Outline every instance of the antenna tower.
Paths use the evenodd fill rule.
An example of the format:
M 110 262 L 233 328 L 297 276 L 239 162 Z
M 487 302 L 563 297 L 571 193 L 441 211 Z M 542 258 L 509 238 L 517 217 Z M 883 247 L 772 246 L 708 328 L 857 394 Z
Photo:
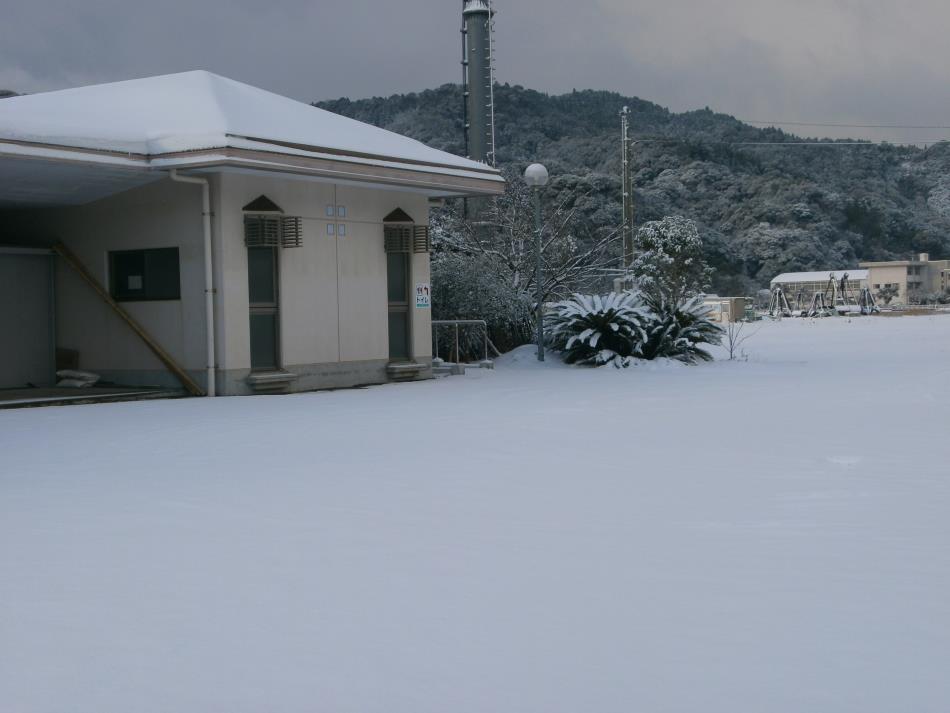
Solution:
M 629 107 L 624 106 L 620 113 L 622 136 L 622 227 L 623 249 L 623 269 L 628 272 L 633 262 L 634 240 L 633 186 L 631 171 L 631 144 L 629 135 L 630 117 Z

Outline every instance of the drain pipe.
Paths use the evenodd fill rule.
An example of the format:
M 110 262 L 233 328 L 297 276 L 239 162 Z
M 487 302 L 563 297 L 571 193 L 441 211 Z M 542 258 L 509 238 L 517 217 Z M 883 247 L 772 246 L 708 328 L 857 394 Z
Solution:
M 207 376 L 207 395 L 212 398 L 216 395 L 214 303 L 214 291 L 212 261 L 212 245 L 210 188 L 209 179 L 179 175 L 177 169 L 170 169 L 170 177 L 172 181 L 198 185 L 202 186 L 202 204 L 205 282 L 206 342 Z

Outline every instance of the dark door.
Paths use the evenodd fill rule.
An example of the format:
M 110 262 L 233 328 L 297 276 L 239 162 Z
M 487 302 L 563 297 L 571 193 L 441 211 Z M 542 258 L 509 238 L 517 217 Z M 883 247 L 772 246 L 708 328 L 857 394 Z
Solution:
M 408 361 L 411 356 L 410 348 L 409 303 L 409 254 L 397 252 L 388 252 L 387 258 L 388 307 L 389 333 L 389 356 L 392 361 Z
M 252 371 L 268 371 L 278 369 L 280 364 L 279 347 L 279 288 L 277 247 L 250 247 L 248 251 L 248 277 L 250 320 L 250 350 Z
M 44 252 L 0 248 L 0 343 L 0 388 L 26 387 L 30 384 L 36 386 L 51 386 L 55 381 L 52 284 L 52 257 Z

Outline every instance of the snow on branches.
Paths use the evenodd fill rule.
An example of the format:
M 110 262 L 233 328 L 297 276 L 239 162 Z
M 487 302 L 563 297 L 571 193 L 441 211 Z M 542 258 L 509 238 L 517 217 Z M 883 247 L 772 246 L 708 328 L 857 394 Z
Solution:
M 652 298 L 678 304 L 687 297 L 706 289 L 713 271 L 704 260 L 702 243 L 695 222 L 681 216 L 669 216 L 660 220 L 646 223 L 638 229 L 636 236 L 636 248 L 632 271 L 636 278 L 639 289 Z

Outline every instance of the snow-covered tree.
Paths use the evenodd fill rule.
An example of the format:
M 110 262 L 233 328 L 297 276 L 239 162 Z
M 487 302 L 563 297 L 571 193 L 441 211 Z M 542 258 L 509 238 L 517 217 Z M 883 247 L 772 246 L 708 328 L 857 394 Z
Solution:
M 493 256 L 482 254 L 471 254 L 437 249 L 432 255 L 431 274 L 434 319 L 483 319 L 487 322 L 491 339 L 499 350 L 506 351 L 533 339 L 535 315 L 533 298 L 514 284 L 503 263 Z M 481 332 L 467 328 L 461 335 L 463 352 L 481 358 Z M 450 342 L 442 340 L 443 347 Z
M 668 216 L 661 220 L 648 222 L 639 228 L 636 235 L 635 256 L 632 267 L 638 286 L 651 300 L 676 304 L 707 288 L 712 273 L 703 256 L 703 246 L 696 225 L 692 220 L 679 216 Z
M 430 222 L 433 245 L 432 265 L 433 315 L 436 319 L 476 318 L 488 320 L 492 337 L 500 349 L 508 349 L 531 340 L 534 332 L 533 313 L 537 298 L 534 215 L 530 192 L 518 174 L 509 174 L 505 193 L 493 201 L 477 222 L 465 219 L 460 201 L 433 212 Z M 542 301 L 562 298 L 576 291 L 595 289 L 604 279 L 604 270 L 616 256 L 618 245 L 616 229 L 580 236 L 577 205 L 581 197 L 568 187 L 554 186 L 550 194 L 558 199 L 545 201 L 542 219 Z
M 896 285 L 890 284 L 884 284 L 876 293 L 877 299 L 881 300 L 885 305 L 889 305 L 899 294 L 899 289 Z

